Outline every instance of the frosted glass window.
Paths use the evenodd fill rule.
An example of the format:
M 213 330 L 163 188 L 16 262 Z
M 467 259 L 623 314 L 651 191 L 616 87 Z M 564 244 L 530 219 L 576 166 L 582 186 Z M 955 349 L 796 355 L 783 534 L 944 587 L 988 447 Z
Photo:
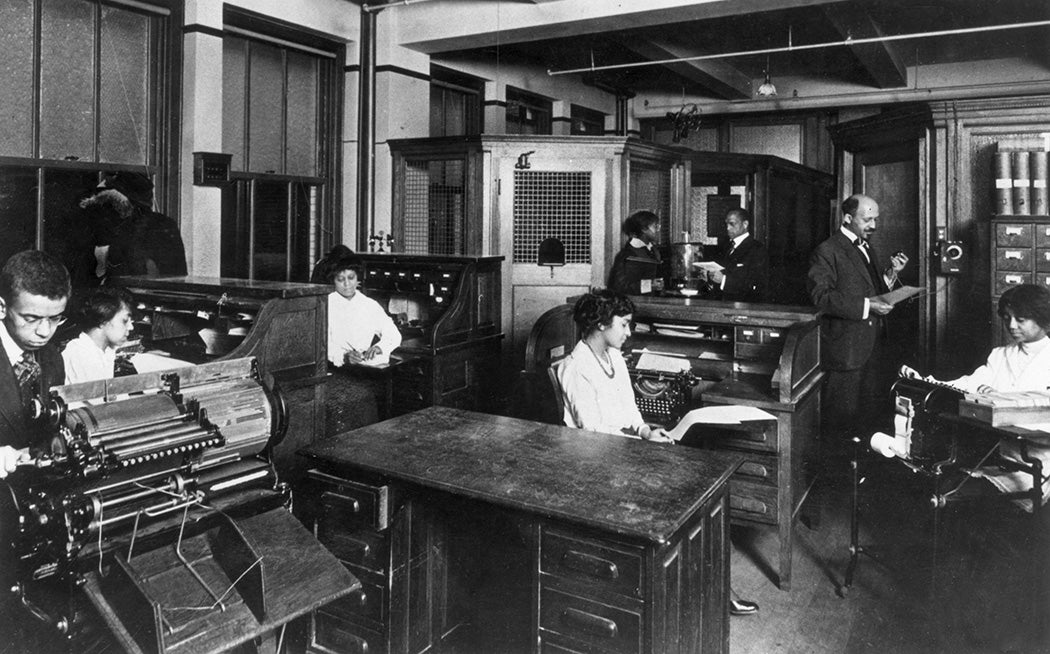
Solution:
M 95 111 L 94 98 L 94 8 L 90 3 L 65 0 L 43 0 L 41 7 L 40 65 L 41 69 L 40 98 L 40 156 L 45 158 L 90 160 L 94 158 Z
M 287 62 L 288 69 L 287 118 L 287 174 L 311 176 L 316 175 L 316 166 L 318 71 L 317 59 L 289 50 Z
M 282 51 L 269 45 L 252 43 L 250 50 L 249 129 L 249 170 L 253 172 L 283 172 L 282 158 L 283 150 L 284 67 Z
M 34 40 L 32 0 L 4 0 L 0 5 L 0 84 L 3 91 L 0 95 L 0 153 L 11 156 L 32 156 L 33 150 L 32 134 L 33 96 L 33 62 Z
M 233 155 L 231 166 L 233 171 L 242 171 L 246 170 L 245 153 L 245 69 L 247 42 L 243 39 L 224 36 L 223 56 L 223 151 Z
M 99 155 L 101 160 L 116 163 L 143 164 L 147 163 L 148 127 L 147 115 L 149 84 L 148 74 L 149 66 L 148 37 L 149 17 L 103 4 L 101 11 L 100 78 L 100 114 Z

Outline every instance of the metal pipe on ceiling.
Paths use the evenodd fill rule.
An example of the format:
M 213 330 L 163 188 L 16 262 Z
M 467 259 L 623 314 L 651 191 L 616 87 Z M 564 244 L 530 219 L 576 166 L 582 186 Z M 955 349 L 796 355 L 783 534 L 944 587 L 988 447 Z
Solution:
M 670 64 L 683 62 L 768 54 L 834 47 L 851 46 L 883 42 L 994 31 L 1050 26 L 1050 20 L 1042 20 L 1019 23 L 933 31 L 907 34 L 860 38 L 848 38 L 844 40 L 810 44 L 783 46 L 753 50 L 701 55 L 649 61 L 588 67 L 555 71 L 548 68 L 547 75 L 552 76 Z
M 432 1 L 430 0 L 398 0 L 394 2 L 379 4 L 363 4 L 361 9 L 365 12 L 381 11 L 385 9 L 397 6 L 404 6 Z

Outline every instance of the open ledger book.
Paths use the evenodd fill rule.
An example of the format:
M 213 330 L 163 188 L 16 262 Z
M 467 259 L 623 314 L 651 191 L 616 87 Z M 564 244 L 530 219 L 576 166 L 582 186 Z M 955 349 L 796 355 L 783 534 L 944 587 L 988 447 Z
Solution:
M 695 409 L 684 415 L 675 427 L 667 432 L 676 441 L 680 441 L 694 424 L 718 424 L 722 425 L 741 424 L 748 421 L 769 420 L 775 420 L 775 416 L 758 408 L 746 406 L 730 405 L 726 406 L 709 406 Z

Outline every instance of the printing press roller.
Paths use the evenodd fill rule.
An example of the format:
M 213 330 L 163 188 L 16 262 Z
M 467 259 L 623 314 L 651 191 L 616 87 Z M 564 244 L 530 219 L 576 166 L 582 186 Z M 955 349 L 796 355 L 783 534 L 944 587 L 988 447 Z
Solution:
M 205 514 L 213 503 L 228 505 L 232 496 L 263 491 L 283 502 L 287 496 L 265 454 L 283 435 L 285 409 L 279 395 L 265 387 L 258 378 L 253 357 L 179 369 L 61 387 L 53 390 L 40 419 L 48 425 L 49 441 L 31 446 L 32 458 L 8 478 L 18 515 L 19 532 L 14 543 L 23 576 L 34 579 L 75 574 L 80 552 L 112 549 L 111 544 L 132 542 L 140 529 L 166 521 L 178 522 L 184 511 Z

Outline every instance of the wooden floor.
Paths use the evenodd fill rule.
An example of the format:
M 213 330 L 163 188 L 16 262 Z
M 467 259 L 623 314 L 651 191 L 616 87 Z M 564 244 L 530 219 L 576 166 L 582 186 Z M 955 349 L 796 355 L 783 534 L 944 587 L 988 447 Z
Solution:
M 904 469 L 896 460 L 876 460 L 866 465 L 866 480 L 862 485 L 860 542 L 880 557 L 877 561 L 862 555 L 852 588 L 841 598 L 839 594 L 849 559 L 850 480 L 847 472 L 822 482 L 815 493 L 823 508 L 821 525 L 815 530 L 797 523 L 791 591 L 780 591 L 770 580 L 777 557 L 775 531 L 733 527 L 732 587 L 740 597 L 758 602 L 762 610 L 757 615 L 731 618 L 730 654 L 805 653 L 947 653 L 1050 652 L 1050 642 L 1044 634 L 1050 627 L 1046 601 L 1050 552 L 1046 520 L 1036 520 L 1007 503 L 984 506 L 949 504 L 935 528 L 927 492 L 918 476 Z M 969 488 L 988 483 L 981 480 L 969 480 Z

